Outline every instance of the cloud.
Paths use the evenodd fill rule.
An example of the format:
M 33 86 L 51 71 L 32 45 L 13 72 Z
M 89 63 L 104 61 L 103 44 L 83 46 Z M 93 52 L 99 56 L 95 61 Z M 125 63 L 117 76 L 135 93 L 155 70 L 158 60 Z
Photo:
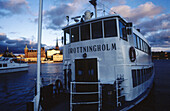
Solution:
M 126 2 L 126 0 L 100 0 L 104 2 L 115 3 L 116 2 L 120 4 L 125 4 Z
M 150 20 L 141 22 L 141 23 L 136 26 L 140 28 L 142 33 L 144 34 L 151 33 L 152 31 L 152 33 L 156 32 L 160 30 L 160 31 L 170 29 L 170 14 L 162 14 L 162 15 Z
M 4 33 L 0 33 L 0 41 L 8 40 L 7 39 L 7 38 L 5 34 Z
M 159 52 L 161 48 L 164 51 L 170 51 L 170 14 L 163 14 L 159 16 L 158 16 L 153 19 L 141 22 L 137 27 L 141 29 L 141 33 L 144 34 L 144 35 L 150 43 L 154 50 L 155 51 L 156 51 L 156 47 L 157 47 Z
M 131 7 L 127 5 L 123 5 L 114 7 L 111 8 L 110 12 L 112 15 L 114 10 L 116 12 L 119 14 L 125 18 L 126 18 L 136 24 L 137 24 L 136 27 L 141 29 L 141 33 L 145 36 L 153 48 L 151 49 L 154 49 L 155 52 L 157 47 L 159 51 L 160 49 L 164 51 L 170 51 L 170 14 L 162 14 L 163 10 L 163 8 L 159 6 L 154 5 L 152 2 L 147 2 L 144 4 L 142 4 L 135 8 L 131 8 Z
M 140 20 L 144 18 L 154 18 L 154 17 L 162 12 L 163 8 L 155 5 L 151 2 L 147 2 L 144 4 L 139 5 L 137 8 L 131 8 L 131 7 L 127 5 L 123 5 L 114 7 L 112 7 L 110 12 L 112 15 L 114 11 L 115 12 L 126 18 L 127 18 L 134 22 L 138 22 Z
M 34 47 L 32 48 L 37 49 L 37 43 L 34 42 L 27 39 L 28 38 L 22 37 L 17 37 L 21 39 L 9 39 L 9 37 L 7 37 L 7 35 L 3 33 L 0 33 L 0 53 L 3 53 L 7 48 L 8 47 L 10 52 L 17 53 L 24 53 L 24 49 L 26 44 L 27 44 L 28 48 Z M 42 46 L 46 47 L 45 43 L 44 45 L 43 43 Z
M 147 38 L 149 42 L 150 42 L 153 47 L 165 47 L 163 48 L 169 47 L 169 51 L 170 49 L 170 30 L 165 30 L 167 31 L 161 31 L 160 33 L 156 33 L 152 35 Z
M 47 27 L 45 28 L 49 29 L 53 29 L 55 30 L 61 27 L 61 25 L 63 25 L 65 23 L 66 19 L 65 20 L 66 16 L 76 15 L 74 14 L 76 14 L 84 8 L 81 6 L 85 4 L 89 2 L 86 0 L 75 0 L 71 3 L 68 3 L 62 4 L 55 6 L 51 7 L 51 9 L 44 12 L 44 15 L 47 22 L 46 21 Z
M 24 12 L 29 9 L 28 2 L 25 0 L 7 0 L 9 1 L 0 0 L 0 16 L 9 16 L 15 14 L 20 14 Z

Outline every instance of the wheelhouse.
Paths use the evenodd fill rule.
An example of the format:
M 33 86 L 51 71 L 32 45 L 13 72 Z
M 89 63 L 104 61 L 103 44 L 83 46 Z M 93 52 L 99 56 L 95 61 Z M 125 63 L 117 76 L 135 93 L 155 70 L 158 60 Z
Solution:
M 104 38 L 117 37 L 120 35 L 120 38 L 127 41 L 126 23 L 125 20 L 124 20 L 118 16 L 109 16 L 109 17 L 94 19 L 90 20 L 75 24 L 69 26 L 64 28 L 64 45 L 66 45 L 72 43 L 83 41 L 90 40 L 100 39 Z
M 68 26 L 64 28 L 63 27 L 64 33 L 64 45 L 66 45 L 72 43 L 81 42 L 89 40 L 103 39 L 106 38 L 119 38 L 125 41 L 130 43 L 132 45 L 137 49 L 149 54 L 150 56 L 151 52 L 151 48 L 148 44 L 144 37 L 143 38 L 139 31 L 133 28 L 132 23 L 126 23 L 128 22 L 119 16 L 117 15 L 115 16 L 110 16 L 103 18 L 94 19 L 86 21 L 85 21 Z M 131 37 L 133 38 L 130 38 Z

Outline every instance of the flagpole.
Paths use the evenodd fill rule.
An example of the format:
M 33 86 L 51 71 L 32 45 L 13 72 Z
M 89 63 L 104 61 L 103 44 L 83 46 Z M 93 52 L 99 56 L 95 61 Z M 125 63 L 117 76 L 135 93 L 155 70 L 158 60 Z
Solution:
M 41 57 L 41 42 L 42 28 L 42 16 L 43 4 L 43 0 L 39 0 L 39 9 L 38 24 L 38 41 L 36 42 L 38 42 L 37 57 L 37 89 L 36 102 L 35 100 L 36 104 L 35 109 L 33 110 L 38 111 L 40 106 L 39 107 L 40 103 L 39 105 L 40 99 L 40 90 L 41 82 L 40 75 L 40 71 Z

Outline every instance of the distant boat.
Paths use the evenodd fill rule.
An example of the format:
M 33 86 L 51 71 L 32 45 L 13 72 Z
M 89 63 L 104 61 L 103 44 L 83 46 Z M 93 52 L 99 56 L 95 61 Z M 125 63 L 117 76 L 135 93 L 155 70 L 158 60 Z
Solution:
M 22 61 L 20 60 L 22 59 L 14 58 L 0 57 L 0 74 L 6 73 L 10 73 L 24 71 L 28 71 L 28 64 L 26 62 Z

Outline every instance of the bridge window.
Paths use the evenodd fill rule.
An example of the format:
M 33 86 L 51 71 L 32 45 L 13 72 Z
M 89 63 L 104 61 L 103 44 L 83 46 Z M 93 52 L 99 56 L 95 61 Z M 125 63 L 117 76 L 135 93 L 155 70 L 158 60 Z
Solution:
M 76 28 L 72 28 L 71 31 L 71 42 L 75 42 L 79 41 L 79 27 L 74 27 Z
M 100 21 L 101 22 L 92 23 L 92 37 L 93 39 L 102 38 L 103 37 L 102 28 L 102 22 Z
M 70 42 L 70 30 L 68 29 L 67 28 L 64 32 L 64 44 L 69 44 Z
M 117 37 L 117 33 L 116 20 L 115 19 L 113 20 L 108 20 L 104 21 L 104 34 L 106 38 L 109 37 Z
M 126 27 L 120 20 L 119 22 L 119 28 L 120 34 L 120 38 L 122 38 L 122 39 L 127 41 L 127 36 Z
M 82 42 L 84 40 L 89 40 L 90 38 L 90 24 L 84 24 L 86 25 L 82 25 L 81 28 L 81 38 Z

